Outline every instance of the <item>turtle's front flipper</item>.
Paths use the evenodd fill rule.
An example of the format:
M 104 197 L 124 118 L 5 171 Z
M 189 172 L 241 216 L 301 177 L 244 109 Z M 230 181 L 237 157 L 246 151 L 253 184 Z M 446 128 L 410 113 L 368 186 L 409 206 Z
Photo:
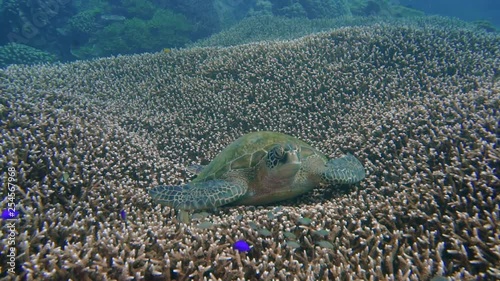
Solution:
M 187 171 L 192 173 L 196 175 L 200 174 L 205 167 L 204 165 L 193 164 L 193 165 L 188 166 L 186 169 Z
M 365 178 L 365 170 L 363 166 L 359 160 L 351 154 L 348 154 L 343 157 L 335 159 L 329 160 L 326 164 L 325 170 L 322 174 L 322 180 L 327 184 L 352 184 L 360 181 Z
M 246 193 L 248 187 L 245 181 L 209 180 L 208 181 L 189 183 L 185 185 L 170 186 L 168 185 L 157 186 L 149 190 L 149 194 L 156 202 L 176 209 L 187 210 L 194 210 L 214 208 L 231 202 L 236 200 Z

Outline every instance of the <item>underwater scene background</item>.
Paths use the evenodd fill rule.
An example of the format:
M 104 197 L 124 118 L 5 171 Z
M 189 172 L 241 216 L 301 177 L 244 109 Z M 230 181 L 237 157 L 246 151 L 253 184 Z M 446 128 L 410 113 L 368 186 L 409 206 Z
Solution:
M 455 17 L 471 22 L 479 29 L 495 33 L 500 27 L 500 2 L 495 0 L 400 0 L 245 0 L 108 0 L 0 0 L 0 68 L 12 64 L 30 64 L 42 62 L 69 61 L 107 56 L 155 52 L 165 49 L 185 47 L 239 24 L 241 20 L 261 16 L 279 17 L 285 19 L 304 19 L 313 20 L 313 25 L 325 28 L 352 24 L 352 18 L 363 17 L 390 19 L 394 18 L 403 19 L 426 15 L 437 15 Z M 295 32 L 291 34 L 279 34 L 280 39 L 298 36 Z M 346 19 L 334 24 L 317 21 Z M 296 30 L 303 24 L 310 25 L 311 23 L 296 22 Z M 245 37 L 250 34 L 243 34 L 239 37 Z
M 0 4 L 0 131 L 0 167 L 2 223 L 0 242 L 0 280 L 494 280 L 500 278 L 500 197 L 499 193 L 500 143 L 500 37 L 498 33 L 497 1 L 485 1 L 464 20 L 431 14 L 441 12 L 446 1 L 300 1 L 149 1 L 145 0 L 99 1 L 56 0 L 24 1 L 2 0 Z M 302 197 L 265 206 L 234 206 L 194 213 L 188 224 L 177 221 L 177 210 L 155 204 L 147 191 L 158 184 L 184 184 L 194 177 L 184 167 L 208 163 L 226 146 L 245 133 L 265 130 L 282 132 L 303 139 L 332 159 L 351 152 L 364 164 L 368 176 L 361 183 L 346 187 L 320 187 Z M 445 15 L 462 16 L 466 1 L 454 1 Z

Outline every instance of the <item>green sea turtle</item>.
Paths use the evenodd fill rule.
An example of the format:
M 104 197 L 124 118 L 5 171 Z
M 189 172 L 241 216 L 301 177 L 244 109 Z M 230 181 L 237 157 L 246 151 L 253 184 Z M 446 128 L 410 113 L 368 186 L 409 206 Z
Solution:
M 261 205 L 292 198 L 310 191 L 318 185 L 345 184 L 351 184 L 364 180 L 365 172 L 363 165 L 353 155 L 349 154 L 337 159 L 328 160 L 326 156 L 308 144 L 296 138 L 282 133 L 261 131 L 250 133 L 242 136 L 227 147 L 221 152 L 205 167 L 194 167 L 194 171 L 198 172 L 198 176 L 190 182 L 184 185 L 161 185 L 150 189 L 149 193 L 154 200 L 160 204 L 183 210 L 194 210 L 209 209 L 228 204 L 241 205 Z

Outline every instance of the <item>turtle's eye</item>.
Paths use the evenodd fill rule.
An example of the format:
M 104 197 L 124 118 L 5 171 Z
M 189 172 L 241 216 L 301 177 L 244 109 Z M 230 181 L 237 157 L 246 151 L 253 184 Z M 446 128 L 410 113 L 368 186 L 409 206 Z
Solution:
M 278 145 L 274 147 L 269 151 L 266 161 L 266 163 L 269 168 L 273 168 L 277 166 L 278 164 L 279 163 L 284 161 L 286 157 L 284 146 Z
M 284 157 L 285 157 L 285 149 L 281 146 L 280 146 L 276 148 L 275 153 L 276 158 L 281 159 Z

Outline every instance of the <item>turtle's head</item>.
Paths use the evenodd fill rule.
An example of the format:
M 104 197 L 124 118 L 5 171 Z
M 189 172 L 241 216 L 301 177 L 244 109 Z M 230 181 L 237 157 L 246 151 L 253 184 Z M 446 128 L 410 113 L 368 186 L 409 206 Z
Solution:
M 300 155 L 300 148 L 295 145 L 291 144 L 277 144 L 270 149 L 266 159 L 266 165 L 268 169 L 271 173 L 280 175 L 280 177 L 293 177 L 297 173 L 300 168 L 301 164 Z

